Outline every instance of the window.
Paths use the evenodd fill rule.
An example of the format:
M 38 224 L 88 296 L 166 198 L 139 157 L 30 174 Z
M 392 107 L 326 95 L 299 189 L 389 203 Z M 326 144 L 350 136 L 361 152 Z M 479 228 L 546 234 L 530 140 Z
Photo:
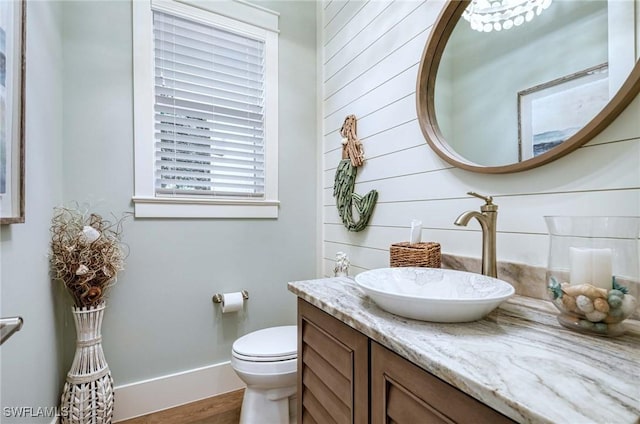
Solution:
M 276 218 L 278 212 L 277 189 L 277 124 L 277 29 L 246 23 L 197 7 L 171 1 L 133 2 L 134 18 L 135 194 L 133 198 L 136 217 L 225 217 Z M 229 5 L 239 8 L 251 8 L 250 4 L 237 2 L 211 2 L 214 7 L 225 6 L 225 14 L 230 15 Z M 267 14 L 272 13 L 260 8 L 253 11 Z

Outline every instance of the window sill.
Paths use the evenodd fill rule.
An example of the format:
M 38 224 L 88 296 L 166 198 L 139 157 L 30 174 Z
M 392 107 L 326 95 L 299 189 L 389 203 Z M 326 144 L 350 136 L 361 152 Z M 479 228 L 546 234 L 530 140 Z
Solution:
M 214 200 L 190 198 L 133 197 L 136 218 L 255 218 L 274 219 L 278 218 L 279 200 L 227 200 L 220 199 Z

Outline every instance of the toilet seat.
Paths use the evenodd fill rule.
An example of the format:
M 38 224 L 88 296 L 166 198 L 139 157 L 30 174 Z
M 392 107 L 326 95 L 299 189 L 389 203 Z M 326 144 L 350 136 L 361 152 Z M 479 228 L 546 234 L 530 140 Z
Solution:
M 297 326 L 293 325 L 268 328 L 256 331 L 248 334 L 238 339 L 233 343 L 232 352 L 233 357 L 242 361 L 255 362 L 273 362 L 288 361 L 297 358 Z

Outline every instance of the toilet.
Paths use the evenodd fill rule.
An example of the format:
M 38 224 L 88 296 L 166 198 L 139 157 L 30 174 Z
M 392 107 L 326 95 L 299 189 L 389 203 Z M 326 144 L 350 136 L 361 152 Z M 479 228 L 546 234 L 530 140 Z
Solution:
M 297 325 L 268 328 L 256 331 L 243 336 L 233 342 L 231 364 L 238 377 L 247 385 L 244 395 L 241 412 L 240 424 L 291 424 L 295 422 L 295 402 L 294 397 L 297 387 Z

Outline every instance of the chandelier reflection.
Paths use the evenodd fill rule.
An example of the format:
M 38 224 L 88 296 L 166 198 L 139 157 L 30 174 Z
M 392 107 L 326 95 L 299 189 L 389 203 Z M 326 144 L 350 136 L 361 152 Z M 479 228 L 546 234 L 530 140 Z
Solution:
M 482 32 L 486 32 L 506 30 L 532 20 L 550 6 L 553 0 L 503 0 L 499 1 L 479 0 L 472 0 L 463 13 L 463 18 L 469 22 L 472 29 Z

